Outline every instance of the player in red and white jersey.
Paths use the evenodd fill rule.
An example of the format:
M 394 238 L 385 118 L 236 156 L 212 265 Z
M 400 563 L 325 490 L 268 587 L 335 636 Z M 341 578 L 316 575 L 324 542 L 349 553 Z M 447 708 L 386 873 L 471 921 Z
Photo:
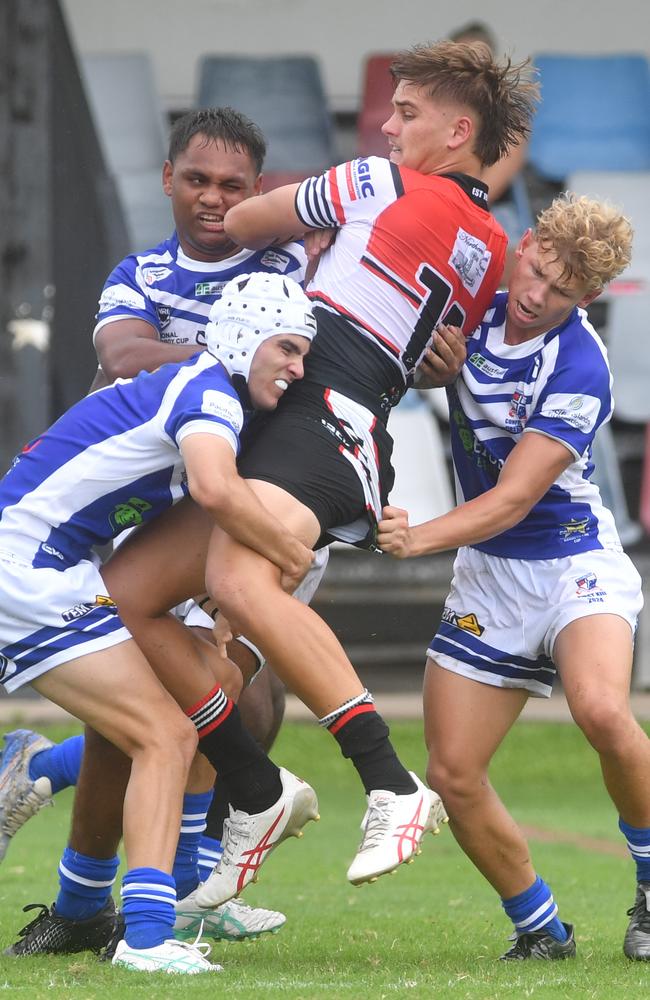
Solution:
M 504 232 L 487 210 L 487 189 L 481 182 L 466 175 L 429 176 L 377 156 L 342 164 L 318 178 L 307 179 L 296 192 L 295 211 L 302 224 L 309 227 L 332 226 L 340 230 L 331 251 L 323 255 L 308 295 L 320 306 L 318 347 L 309 366 L 311 381 L 334 386 L 360 401 L 370 393 L 369 406 L 373 409 L 377 398 L 393 402 L 402 395 L 441 318 L 452 316 L 468 333 L 482 320 L 481 309 L 498 286 L 507 242 Z M 375 358 L 378 347 L 382 358 L 368 366 L 368 354 Z
M 375 518 L 392 483 L 391 441 L 386 424 L 389 410 L 403 395 L 442 318 L 469 325 L 482 315 L 500 278 L 506 240 L 487 212 L 487 194 L 479 173 L 528 131 L 536 90 L 518 67 L 495 63 L 487 47 L 440 43 L 403 53 L 393 66 L 398 83 L 392 116 L 383 129 L 389 141 L 390 160 L 361 161 L 309 181 L 260 196 L 251 212 L 244 201 L 227 212 L 223 226 L 238 245 L 254 247 L 337 225 L 337 241 L 323 254 L 322 270 L 311 286 L 319 327 L 301 393 L 287 388 L 283 405 L 243 448 L 239 469 L 266 508 L 312 548 L 340 526 L 352 526 L 338 535 L 356 541 L 373 534 Z M 433 829 L 442 816 L 440 800 L 400 763 L 390 742 L 386 726 L 332 631 L 314 612 L 283 592 L 275 567 L 244 546 L 233 545 L 201 521 L 200 512 L 181 501 L 154 544 L 161 553 L 174 544 L 174 590 L 194 594 L 199 574 L 234 630 L 249 637 L 275 666 L 278 674 L 336 738 L 344 755 L 353 761 L 369 798 L 362 843 L 347 875 L 354 884 L 372 880 L 414 856 L 425 831 Z M 116 558 L 109 587 L 126 615 L 140 615 L 132 584 Z M 458 358 L 458 341 L 440 334 L 432 362 L 443 372 Z M 202 887 L 199 904 L 206 907 L 224 899 L 224 871 L 220 868 Z M 160 595 L 167 581 L 148 575 L 147 603 L 151 614 L 169 606 Z M 183 651 L 166 647 L 170 664 L 186 663 Z M 144 531 L 133 544 L 146 546 Z M 332 191 L 338 177 L 338 201 Z
M 391 70 L 396 81 L 392 115 L 384 126 L 390 157 L 357 161 L 233 207 L 224 218 L 225 230 L 237 244 L 253 248 L 312 230 L 337 228 L 336 240 L 324 253 L 308 292 L 315 303 L 318 329 L 300 391 L 287 391 L 280 409 L 244 451 L 239 469 L 265 505 L 309 546 L 331 536 L 372 543 L 378 506 L 392 485 L 391 440 L 386 425 L 389 412 L 405 392 L 440 323 L 453 317 L 467 334 L 482 317 L 501 278 L 507 238 L 489 213 L 481 172 L 527 134 L 538 90 L 520 66 L 496 62 L 486 45 L 442 42 L 413 48 L 397 57 Z M 431 820 L 416 802 L 423 786 L 402 767 L 388 739 L 388 731 L 334 634 L 316 614 L 284 594 L 272 565 L 218 531 L 212 535 L 207 568 L 207 587 L 232 625 L 259 645 L 290 689 L 294 690 L 332 733 L 361 776 L 369 801 L 361 847 L 347 874 L 351 882 L 370 880 L 408 857 Z M 441 338 L 440 353 L 447 360 L 454 350 Z M 407 851 L 403 837 L 406 828 L 414 835 Z

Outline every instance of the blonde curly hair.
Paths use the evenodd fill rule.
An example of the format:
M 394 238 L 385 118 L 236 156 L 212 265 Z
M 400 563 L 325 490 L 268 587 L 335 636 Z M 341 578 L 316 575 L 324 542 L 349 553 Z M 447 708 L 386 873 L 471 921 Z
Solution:
M 632 251 L 633 230 L 629 220 L 613 205 L 567 191 L 555 198 L 551 205 L 539 215 L 534 233 L 535 239 L 543 249 L 554 251 L 564 267 L 562 276 L 566 281 L 574 277 L 590 292 L 601 291 L 608 282 L 619 275 L 630 263 Z

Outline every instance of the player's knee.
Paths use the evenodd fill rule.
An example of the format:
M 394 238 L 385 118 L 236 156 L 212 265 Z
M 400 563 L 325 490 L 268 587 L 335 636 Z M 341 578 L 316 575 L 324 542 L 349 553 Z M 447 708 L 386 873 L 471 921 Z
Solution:
M 577 724 L 593 748 L 598 752 L 614 752 L 626 738 L 634 726 L 634 721 L 628 708 L 625 704 L 613 703 L 602 697 L 597 696 L 593 698 L 585 698 L 577 705 L 572 706 L 572 713 Z
M 198 746 L 198 735 L 195 725 L 181 710 L 172 708 L 171 710 L 159 709 L 151 715 L 146 731 L 131 740 L 126 752 L 133 758 L 142 754 L 154 755 L 157 761 L 166 763 L 170 768 L 179 767 L 188 771 Z
M 254 628 L 256 617 L 256 611 L 255 592 L 250 580 L 241 579 L 238 573 L 226 574 L 213 580 L 207 579 L 206 583 L 210 594 L 222 613 L 236 632 L 246 635 Z
M 452 811 L 456 803 L 461 804 L 471 799 L 480 787 L 482 776 L 461 761 L 450 760 L 431 752 L 426 775 L 429 786 L 440 795 L 448 810 Z

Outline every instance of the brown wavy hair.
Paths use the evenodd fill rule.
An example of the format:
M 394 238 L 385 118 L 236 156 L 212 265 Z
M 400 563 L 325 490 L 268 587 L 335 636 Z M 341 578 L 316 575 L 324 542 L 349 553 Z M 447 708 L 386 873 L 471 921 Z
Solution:
M 433 99 L 470 108 L 479 123 L 473 149 L 483 166 L 490 166 L 503 157 L 512 145 L 516 145 L 529 136 L 533 116 L 539 99 L 539 85 L 530 60 L 515 64 L 508 58 L 496 60 L 488 45 L 481 42 L 466 43 L 449 41 L 441 41 L 431 44 L 421 44 L 397 54 L 391 66 L 391 73 L 396 83 L 403 80 L 425 89 Z

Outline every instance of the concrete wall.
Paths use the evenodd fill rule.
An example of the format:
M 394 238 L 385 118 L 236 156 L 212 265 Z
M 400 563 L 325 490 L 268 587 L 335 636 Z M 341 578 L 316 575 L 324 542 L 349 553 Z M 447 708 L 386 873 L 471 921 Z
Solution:
M 480 7 L 470 0 L 456 0 L 454 5 L 427 0 L 290 0 L 76 0 L 62 0 L 72 37 L 81 52 L 146 50 L 152 56 L 160 95 L 167 110 L 179 110 L 193 105 L 199 57 L 208 53 L 275 54 L 308 53 L 320 57 L 326 88 L 334 111 L 354 110 L 358 104 L 363 56 L 368 52 L 391 51 L 419 41 L 438 38 L 478 16 L 493 28 L 502 49 L 519 58 L 540 51 L 599 53 L 639 50 L 650 57 L 650 40 L 646 2 L 638 0 L 536 0 L 484 0 Z

